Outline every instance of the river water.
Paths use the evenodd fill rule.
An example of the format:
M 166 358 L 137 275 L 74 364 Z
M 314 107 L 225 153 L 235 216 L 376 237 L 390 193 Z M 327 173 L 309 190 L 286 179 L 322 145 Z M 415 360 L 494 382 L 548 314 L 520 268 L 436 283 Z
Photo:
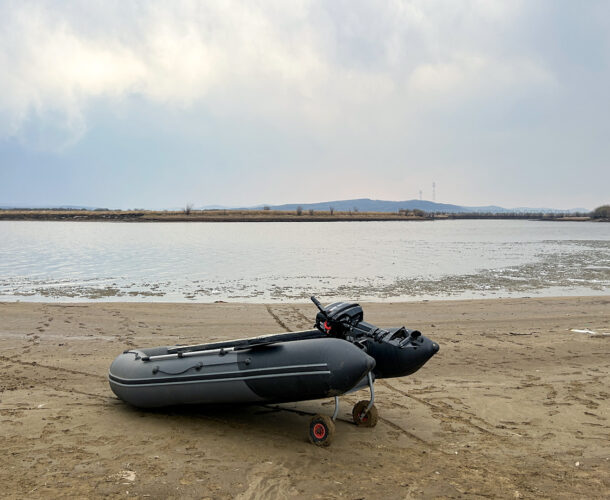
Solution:
M 184 302 L 245 301 L 250 302 L 301 301 L 316 293 L 324 301 L 336 299 L 373 300 L 416 300 L 434 298 L 456 298 L 606 294 L 610 287 L 610 224 L 586 222 L 552 222 L 517 220 L 437 221 L 250 223 L 138 223 L 1 221 L 0 226 L 0 301 L 177 301 Z

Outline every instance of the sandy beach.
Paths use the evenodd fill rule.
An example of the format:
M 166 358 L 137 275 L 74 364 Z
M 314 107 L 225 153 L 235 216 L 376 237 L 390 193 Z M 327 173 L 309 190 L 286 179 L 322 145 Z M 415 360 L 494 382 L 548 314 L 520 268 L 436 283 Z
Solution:
M 143 411 L 126 406 L 111 393 L 106 377 L 108 366 L 117 354 L 129 347 L 193 343 L 308 328 L 313 324 L 314 307 L 308 304 L 0 303 L 0 481 L 3 498 L 91 497 L 190 498 L 481 498 L 606 498 L 610 497 L 610 334 L 610 297 L 569 298 L 410 302 L 365 305 L 365 319 L 379 325 L 415 327 L 440 344 L 440 352 L 413 377 L 377 381 L 376 392 L 380 421 L 374 429 L 358 428 L 351 423 L 351 405 L 369 395 L 366 391 L 343 397 L 334 443 L 327 450 L 310 445 L 306 436 L 310 414 L 332 412 L 332 401 L 314 401 L 276 406 L 236 408 L 195 408 Z

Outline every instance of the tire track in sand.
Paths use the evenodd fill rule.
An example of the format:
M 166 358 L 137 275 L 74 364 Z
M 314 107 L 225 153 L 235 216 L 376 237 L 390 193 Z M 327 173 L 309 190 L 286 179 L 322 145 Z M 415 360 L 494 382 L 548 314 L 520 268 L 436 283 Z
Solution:
M 47 365 L 42 364 L 35 361 L 26 361 L 18 359 L 15 359 L 17 355 L 13 357 L 9 357 L 0 355 L 0 360 L 19 365 L 26 366 L 38 367 L 60 372 L 69 373 L 75 375 L 83 375 L 96 378 L 101 379 L 105 381 L 107 377 L 96 374 L 65 368 Z
M 277 314 L 273 312 L 273 311 L 269 305 L 266 305 L 266 309 L 270 315 L 271 315 L 274 320 L 280 327 L 289 332 L 290 332 L 294 331 L 288 327 Z
M 442 407 L 429 402 L 425 400 L 409 394 L 407 392 L 395 387 L 384 380 L 385 381 L 379 381 L 380 385 L 398 393 L 403 396 L 416 401 L 428 407 L 444 416 L 450 420 L 456 421 L 475 429 L 484 434 L 500 439 L 504 439 L 504 437 L 493 432 L 478 425 L 470 420 L 473 418 L 480 420 L 482 420 L 475 416 L 466 417 L 459 414 L 458 411 L 451 407 Z M 483 421 L 484 422 L 489 425 L 487 422 Z

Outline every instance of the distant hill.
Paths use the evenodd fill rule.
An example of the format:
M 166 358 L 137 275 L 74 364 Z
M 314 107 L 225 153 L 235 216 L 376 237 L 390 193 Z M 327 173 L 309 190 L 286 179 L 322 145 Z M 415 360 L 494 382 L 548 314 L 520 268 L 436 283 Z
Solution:
M 346 212 L 350 211 L 367 212 L 396 213 L 400 210 L 411 210 L 418 209 L 430 213 L 489 213 L 493 214 L 512 213 L 589 213 L 589 209 L 582 208 L 562 209 L 520 207 L 516 208 L 505 208 L 498 206 L 481 206 L 475 207 L 431 202 L 426 200 L 410 200 L 400 201 L 374 200 L 366 198 L 357 199 L 329 201 L 314 203 L 297 203 L 278 205 L 261 205 L 246 207 L 234 207 L 218 205 L 212 205 L 193 207 L 194 210 L 259 210 L 267 206 L 272 210 L 285 211 L 294 211 L 300 206 L 303 210 L 326 211 L 331 207 L 338 212 Z M 107 210 L 99 207 L 72 205 L 29 205 L 20 204 L 8 205 L 0 205 L 0 210 L 20 209 L 25 210 L 41 210 L 45 209 L 54 210 Z M 154 210 L 164 210 L 183 211 L 184 207 L 168 208 L 158 208 Z
M 470 213 L 503 213 L 512 212 L 523 213 L 527 212 L 536 213 L 540 212 L 549 213 L 582 212 L 588 212 L 588 209 L 578 208 L 566 210 L 543 208 L 530 208 L 522 207 L 509 209 L 498 206 L 485 206 L 473 207 L 450 204 L 438 203 L 425 200 L 412 200 L 398 201 L 376 200 L 363 198 L 361 199 L 341 200 L 313 203 L 274 205 L 267 205 L 273 210 L 294 211 L 300 206 L 303 210 L 312 210 L 328 211 L 331 206 L 337 211 L 381 212 L 394 213 L 404 209 L 409 210 L 418 209 L 427 212 Z M 246 208 L 260 210 L 264 205 Z

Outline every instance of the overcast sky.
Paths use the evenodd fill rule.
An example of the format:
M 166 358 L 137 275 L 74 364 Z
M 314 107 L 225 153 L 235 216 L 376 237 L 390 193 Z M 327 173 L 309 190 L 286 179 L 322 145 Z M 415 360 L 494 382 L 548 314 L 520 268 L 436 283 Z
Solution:
M 198 206 L 321 201 L 364 197 L 397 200 L 432 197 L 432 182 L 436 182 L 436 201 L 465 205 L 540 206 L 559 208 L 593 207 L 610 202 L 610 1 L 369 1 L 144 1 L 54 2 L 0 0 L 0 204 L 43 205 L 69 204 L 124 208 L 172 208 L 191 202 Z

